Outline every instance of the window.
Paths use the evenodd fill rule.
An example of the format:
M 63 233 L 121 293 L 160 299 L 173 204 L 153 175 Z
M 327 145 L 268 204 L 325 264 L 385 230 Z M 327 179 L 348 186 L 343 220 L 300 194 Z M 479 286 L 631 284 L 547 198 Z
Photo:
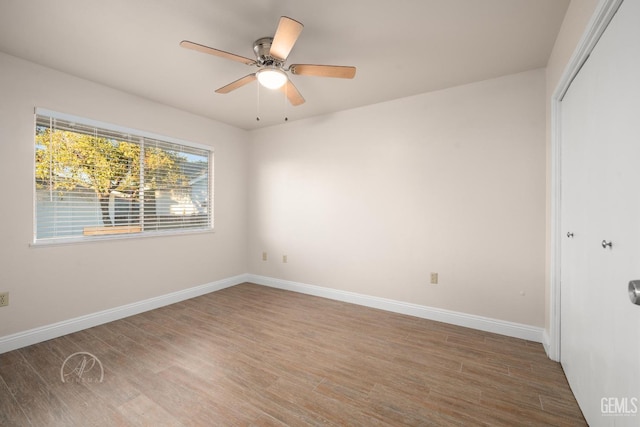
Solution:
M 36 108 L 35 127 L 35 214 L 34 241 L 38 243 L 95 239 L 126 235 L 140 235 L 212 229 L 212 169 L 213 154 L 210 148 L 141 132 L 77 118 Z

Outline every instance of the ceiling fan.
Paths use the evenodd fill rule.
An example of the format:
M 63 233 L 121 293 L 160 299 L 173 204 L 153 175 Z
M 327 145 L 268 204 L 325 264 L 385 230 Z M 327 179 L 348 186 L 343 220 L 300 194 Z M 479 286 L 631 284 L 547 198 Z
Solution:
M 184 40 L 180 43 L 182 47 L 240 62 L 250 66 L 257 66 L 258 70 L 218 89 L 214 92 L 225 94 L 252 82 L 257 79 L 261 85 L 270 89 L 279 89 L 284 92 L 290 103 L 295 106 L 300 105 L 306 101 L 289 78 L 287 72 L 296 75 L 342 78 L 352 79 L 355 75 L 357 68 L 350 66 L 318 65 L 308 64 L 292 64 L 286 69 L 284 65 L 303 28 L 301 23 L 283 15 L 280 20 L 274 37 L 264 37 L 254 41 L 253 48 L 256 59 L 252 59 L 196 43 Z

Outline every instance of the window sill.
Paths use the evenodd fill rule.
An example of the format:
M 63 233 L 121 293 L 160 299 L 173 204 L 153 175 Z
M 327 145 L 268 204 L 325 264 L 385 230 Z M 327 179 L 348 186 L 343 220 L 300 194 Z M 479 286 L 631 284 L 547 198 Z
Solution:
M 94 243 L 109 241 L 120 241 L 134 239 L 156 238 L 195 235 L 212 234 L 216 233 L 214 228 L 203 230 L 183 230 L 152 232 L 128 232 L 124 230 L 114 233 L 99 233 L 86 235 L 90 237 L 76 237 L 64 239 L 46 240 L 35 241 L 29 244 L 30 247 L 36 248 L 62 246 L 81 244 Z M 132 229 L 133 227 L 125 227 L 124 228 Z

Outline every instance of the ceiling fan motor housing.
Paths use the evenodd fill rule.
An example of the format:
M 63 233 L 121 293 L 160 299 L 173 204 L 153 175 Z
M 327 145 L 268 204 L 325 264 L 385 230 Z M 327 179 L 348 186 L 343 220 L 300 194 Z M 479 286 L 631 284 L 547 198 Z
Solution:
M 256 56 L 257 63 L 261 66 L 274 66 L 280 68 L 285 64 L 281 61 L 277 60 L 270 55 L 270 51 L 273 39 L 272 37 L 264 37 L 255 41 L 253 45 L 253 49 Z

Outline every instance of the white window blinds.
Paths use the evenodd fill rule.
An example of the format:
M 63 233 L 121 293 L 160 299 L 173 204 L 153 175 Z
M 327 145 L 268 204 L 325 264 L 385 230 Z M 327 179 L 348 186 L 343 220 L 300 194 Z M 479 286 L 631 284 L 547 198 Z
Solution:
M 42 110 L 36 110 L 35 143 L 35 218 L 34 240 L 38 242 L 93 239 L 125 235 L 204 230 L 212 229 L 212 151 L 208 148 L 127 129 L 92 122 Z

